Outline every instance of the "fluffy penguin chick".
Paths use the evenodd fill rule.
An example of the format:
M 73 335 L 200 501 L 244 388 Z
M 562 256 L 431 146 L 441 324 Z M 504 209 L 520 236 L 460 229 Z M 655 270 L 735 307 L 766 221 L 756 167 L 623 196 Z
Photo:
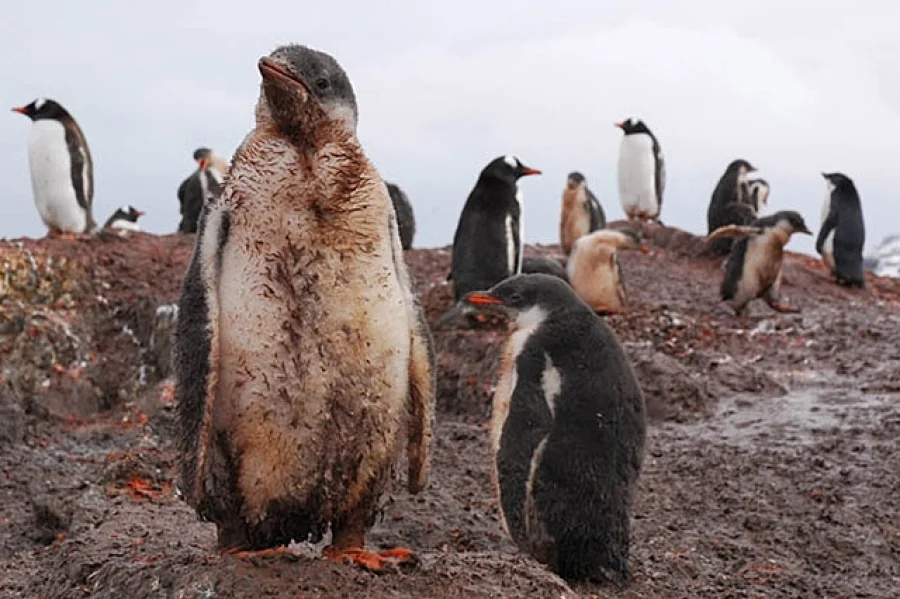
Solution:
M 183 284 L 176 335 L 176 372 L 180 433 L 181 482 L 187 501 L 217 526 L 219 547 L 247 550 L 274 548 L 294 541 L 318 541 L 330 526 L 333 542 L 324 552 L 334 560 L 348 559 L 372 569 L 382 569 L 384 559 L 411 557 L 404 548 L 380 554 L 364 551 L 364 536 L 375 520 L 378 503 L 402 446 L 399 438 L 407 409 L 411 416 L 406 423 L 409 491 L 418 492 L 426 485 L 433 415 L 434 361 L 428 328 L 413 297 L 387 189 L 356 138 L 357 108 L 351 82 L 332 56 L 298 45 L 287 45 L 258 61 L 262 82 L 254 127 L 237 151 L 222 195 L 211 199 L 201 215 L 195 250 Z
M 764 298 L 773 309 L 780 312 L 795 312 L 799 311 L 781 302 L 780 289 L 784 247 L 794 233 L 811 234 L 800 214 L 794 211 L 782 211 L 756 220 L 750 225 L 728 225 L 713 232 L 706 240 L 712 244 L 718 239 L 729 237 L 738 238 L 733 245 L 725 265 L 725 274 L 720 290 L 721 298 L 732 306 L 737 315 L 742 315 L 747 304 L 753 299 Z
M 584 175 L 576 171 L 568 175 L 567 184 L 563 191 L 560 224 L 560 244 L 563 251 L 567 256 L 570 252 L 576 239 L 606 226 L 605 214 L 596 197 L 587 186 Z
M 865 283 L 862 253 L 865 241 L 865 227 L 859 195 L 852 179 L 840 173 L 823 173 L 827 187 L 826 196 L 822 211 L 822 223 L 816 243 L 816 250 L 821 255 L 826 266 L 831 272 L 839 284 L 846 286 L 864 287 Z
M 513 276 L 485 292 L 472 292 L 465 301 L 482 308 L 503 307 L 514 315 L 513 329 L 503 349 L 500 375 L 493 401 L 491 444 L 495 467 L 493 479 L 505 527 L 515 544 L 568 580 L 591 579 L 627 583 L 632 503 L 642 461 L 646 430 L 644 399 L 636 377 L 613 331 L 558 278 L 541 274 Z
M 626 296 L 621 268 L 617 258 L 617 250 L 622 248 L 639 249 L 644 252 L 649 251 L 643 244 L 639 233 L 629 229 L 596 231 L 577 240 L 567 263 L 568 278 L 573 289 L 580 298 L 598 313 L 615 313 L 624 310 L 626 306 Z

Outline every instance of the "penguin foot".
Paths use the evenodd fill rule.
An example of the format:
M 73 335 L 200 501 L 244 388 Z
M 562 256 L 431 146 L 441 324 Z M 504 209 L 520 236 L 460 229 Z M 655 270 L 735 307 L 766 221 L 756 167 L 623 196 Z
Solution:
M 769 304 L 772 309 L 780 313 L 799 313 L 800 310 L 780 301 L 776 301 Z
M 280 546 L 278 547 L 259 550 L 242 550 L 238 548 L 223 549 L 222 554 L 227 555 L 241 559 L 248 559 L 272 557 L 283 557 L 296 558 L 297 554 L 286 546 Z
M 418 559 L 411 550 L 399 547 L 379 552 L 372 552 L 359 547 L 350 547 L 341 549 L 330 546 L 324 549 L 323 553 L 327 559 L 334 562 L 354 564 L 373 572 L 382 572 L 389 567 L 395 567 L 401 564 L 416 563 Z

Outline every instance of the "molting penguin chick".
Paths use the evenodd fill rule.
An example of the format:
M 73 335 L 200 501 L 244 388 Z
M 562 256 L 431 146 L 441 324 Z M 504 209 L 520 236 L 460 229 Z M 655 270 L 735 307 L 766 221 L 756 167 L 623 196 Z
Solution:
M 729 164 L 713 191 L 707 213 L 708 227 L 708 234 L 728 225 L 748 225 L 757 218 L 757 213 L 752 207 L 750 196 L 750 189 L 747 178 L 748 173 L 756 171 L 755 167 L 743 159 L 736 159 Z M 725 237 L 718 237 L 710 247 L 710 251 L 715 254 L 727 254 L 730 250 L 732 243 L 732 239 Z
M 587 186 L 585 179 L 582 173 L 575 171 L 568 175 L 566 186 L 563 191 L 560 224 L 560 244 L 563 251 L 567 256 L 571 252 L 572 246 L 577 239 L 606 225 L 605 213 L 596 197 Z
M 146 213 L 136 209 L 130 205 L 124 205 L 115 211 L 104 224 L 103 229 L 111 229 L 121 231 L 130 231 L 139 232 L 141 229 L 138 223 L 138 219 Z
M 463 208 L 453 240 L 451 274 L 456 301 L 470 291 L 487 289 L 505 278 L 521 272 L 523 256 L 522 217 L 522 198 L 516 182 L 523 176 L 542 174 L 539 170 L 525 166 L 516 156 L 508 155 L 493 159 L 482 171 Z
M 332 560 L 348 559 L 372 569 L 382 569 L 385 559 L 407 560 L 412 554 L 404 548 L 378 554 L 363 550 L 365 534 L 375 521 L 379 500 L 406 445 L 409 491 L 418 492 L 427 484 L 434 395 L 434 356 L 429 331 L 413 295 L 386 186 L 357 140 L 357 104 L 349 79 L 334 57 L 302 46 L 288 44 L 259 60 L 262 82 L 255 127 L 236 152 L 223 195 L 210 200 L 202 214 L 195 249 L 183 283 L 176 334 L 175 368 L 180 442 L 181 482 L 187 501 L 217 526 L 219 548 L 264 549 L 306 540 L 318 541 L 330 527 L 333 542 L 324 552 Z M 399 439 L 405 424 L 407 443 Z
M 385 181 L 397 218 L 402 249 L 406 250 L 411 249 L 415 232 L 415 220 L 413 208 L 405 192 L 398 185 Z
M 847 286 L 865 287 L 862 249 L 865 242 L 865 227 L 859 195 L 853 182 L 850 178 L 840 173 L 823 173 L 827 187 L 826 196 L 822 211 L 822 222 L 815 248 L 839 284 Z
M 96 225 L 92 213 L 92 204 L 94 189 L 92 157 L 85 137 L 79 125 L 67 110 L 54 100 L 39 98 L 27 105 L 11 109 L 28 117 L 33 121 L 28 144 L 28 155 L 34 202 L 41 218 L 49 230 L 48 236 L 72 238 L 77 235 L 92 232 Z
M 615 125 L 625 133 L 621 141 L 618 163 L 618 186 L 620 200 L 625 214 L 631 219 L 659 221 L 666 180 L 665 162 L 659 142 L 644 122 L 638 119 L 631 118 Z
M 491 446 L 494 462 L 493 479 L 505 528 L 517 545 L 565 578 L 627 581 L 632 503 L 643 456 L 646 429 L 644 399 L 636 377 L 614 332 L 582 302 L 564 282 L 547 275 L 519 275 L 506 280 L 486 292 L 474 292 L 465 298 L 468 303 L 483 308 L 502 307 L 514 314 L 513 330 L 505 344 L 498 383 L 493 399 Z
M 206 148 L 199 148 L 194 153 L 194 158 L 198 165 L 197 170 L 184 180 L 178 189 L 177 194 L 179 200 L 181 219 L 177 230 L 182 233 L 196 233 L 201 211 L 207 201 L 219 195 L 222 191 L 224 178 L 218 167 L 214 165 L 212 152 Z
M 799 312 L 781 301 L 780 290 L 784 247 L 794 233 L 811 234 L 800 214 L 794 211 L 781 211 L 756 220 L 750 226 L 730 224 L 716 230 L 708 238 L 708 243 L 724 237 L 737 237 L 725 264 L 725 274 L 720 290 L 721 299 L 729 303 L 738 315 L 742 315 L 747 304 L 755 298 L 764 298 L 771 308 L 779 312 Z
M 644 246 L 640 233 L 629 229 L 596 231 L 577 240 L 567 263 L 567 267 L 570 284 L 580 298 L 598 313 L 616 313 L 624 310 L 627 303 L 623 277 L 616 250 L 623 248 L 638 249 L 645 253 L 649 250 Z

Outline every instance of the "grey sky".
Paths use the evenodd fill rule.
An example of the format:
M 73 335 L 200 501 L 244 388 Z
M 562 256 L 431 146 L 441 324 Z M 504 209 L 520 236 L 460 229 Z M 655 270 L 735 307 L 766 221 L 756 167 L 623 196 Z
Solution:
M 0 176 L 4 182 L 0 236 L 42 236 L 45 230 L 33 205 L 27 163 L 28 118 L 6 111 L 40 96 L 56 98 L 73 113 L 85 132 L 94 157 L 96 177 L 95 213 L 100 223 L 123 202 L 145 210 L 144 227 L 151 232 L 173 232 L 178 224 L 176 188 L 194 166 L 190 153 L 206 144 L 228 158 L 251 126 L 259 79 L 255 61 L 283 42 L 300 42 L 333 54 L 347 70 L 359 99 L 361 141 L 384 177 L 404 187 L 416 209 L 418 248 L 450 243 L 460 209 L 481 168 L 493 157 L 512 152 L 545 175 L 523 179 L 526 242 L 556 242 L 561 189 L 569 170 L 582 170 L 611 219 L 622 215 L 615 188 L 615 168 L 621 132 L 611 124 L 629 116 L 641 116 L 659 137 L 668 163 L 668 187 L 662 215 L 665 223 L 705 234 L 705 212 L 711 190 L 730 159 L 744 156 L 772 186 L 770 209 L 798 209 L 816 230 L 825 187 L 820 171 L 841 171 L 854 178 L 861 193 L 867 228 L 867 250 L 900 227 L 895 189 L 900 128 L 900 40 L 896 36 L 900 7 L 896 0 L 759 2 L 596 2 L 592 0 L 427 3 L 408 0 L 390 3 L 348 2 L 156 2 L 142 5 L 102 0 L 85 3 L 48 0 L 9 5 L 0 24 L 3 112 L 0 116 Z M 793 239 L 789 249 L 812 252 L 812 239 Z

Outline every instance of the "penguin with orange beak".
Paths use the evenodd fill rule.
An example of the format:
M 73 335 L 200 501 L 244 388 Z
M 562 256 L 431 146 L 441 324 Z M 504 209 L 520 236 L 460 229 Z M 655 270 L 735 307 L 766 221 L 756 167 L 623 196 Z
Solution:
M 136 209 L 130 205 L 124 205 L 116 210 L 109 218 L 104 225 L 102 229 L 113 230 L 118 232 L 131 231 L 138 232 L 142 230 L 137 220 L 146 213 Z
M 216 156 L 207 148 L 200 148 L 195 151 L 193 156 L 198 165 L 198 169 L 182 182 L 177 192 L 182 217 L 178 227 L 180 233 L 196 234 L 198 222 L 203 205 L 208 200 L 219 196 L 223 188 L 223 173 L 218 170 L 222 167 L 217 165 Z

